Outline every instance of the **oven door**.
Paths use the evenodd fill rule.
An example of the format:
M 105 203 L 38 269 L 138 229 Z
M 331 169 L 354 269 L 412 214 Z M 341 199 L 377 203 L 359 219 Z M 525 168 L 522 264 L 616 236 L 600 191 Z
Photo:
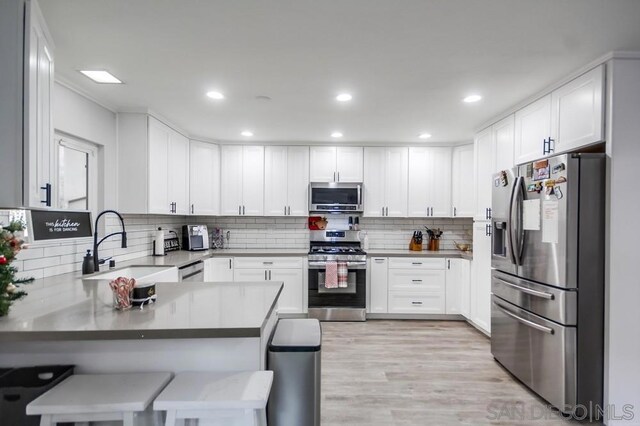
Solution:
M 348 265 L 348 276 L 346 288 L 325 288 L 325 266 L 315 263 L 309 265 L 308 288 L 309 286 L 308 305 L 309 308 L 359 308 L 364 309 L 366 306 L 366 265 Z

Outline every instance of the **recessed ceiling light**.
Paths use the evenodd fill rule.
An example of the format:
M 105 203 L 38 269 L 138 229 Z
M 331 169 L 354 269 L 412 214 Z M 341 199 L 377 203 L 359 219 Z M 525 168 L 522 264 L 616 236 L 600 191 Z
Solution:
M 107 71 L 103 70 L 80 70 L 81 73 L 89 78 L 95 82 L 99 83 L 114 84 L 122 84 L 122 81 L 117 78 Z
M 421 139 L 427 139 L 431 138 L 432 135 L 428 133 L 422 133 L 417 136 Z
M 217 91 L 210 91 L 206 93 L 207 96 L 213 99 L 219 100 L 224 99 L 224 95 L 221 93 Z
M 336 98 L 337 101 L 342 102 L 346 102 L 352 100 L 352 95 L 347 93 L 341 93 L 343 94 L 339 94 Z
M 247 130 L 243 131 L 241 133 L 242 136 L 249 137 L 253 136 L 255 134 L 251 131 Z
M 343 135 L 343 133 L 338 131 L 334 131 L 336 132 L 331 133 L 331 137 L 336 138 L 341 138 Z
M 475 94 L 471 95 L 470 95 L 464 98 L 463 97 L 463 102 L 468 103 L 472 103 L 480 101 L 482 98 L 482 96 Z

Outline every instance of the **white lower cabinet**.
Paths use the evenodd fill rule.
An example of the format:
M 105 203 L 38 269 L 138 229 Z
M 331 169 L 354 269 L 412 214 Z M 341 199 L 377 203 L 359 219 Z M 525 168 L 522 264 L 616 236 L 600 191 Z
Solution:
M 474 255 L 470 296 L 470 319 L 474 324 L 485 332 L 490 333 L 491 311 L 491 249 L 490 222 L 476 221 L 473 227 L 473 251 Z
M 281 293 L 278 303 L 278 312 L 281 314 L 297 314 L 305 312 L 304 295 L 306 284 L 303 262 L 303 258 L 275 257 L 268 258 L 256 257 L 236 257 L 234 261 L 233 281 L 239 282 L 280 281 L 284 282 L 284 287 Z
M 374 257 L 369 260 L 369 276 L 370 290 L 369 288 L 370 300 L 368 312 L 372 313 L 388 313 L 388 258 Z
M 204 282 L 230 282 L 234 281 L 233 258 L 221 257 L 213 257 L 204 260 Z
M 460 314 L 468 317 L 469 313 L 470 263 L 467 259 L 456 258 L 447 259 L 446 280 L 446 314 Z
M 465 259 L 457 258 L 446 259 L 442 258 L 380 257 L 371 257 L 368 266 L 368 277 L 370 283 L 368 313 L 373 314 L 434 314 L 463 315 L 469 319 L 470 291 L 470 274 L 471 262 Z

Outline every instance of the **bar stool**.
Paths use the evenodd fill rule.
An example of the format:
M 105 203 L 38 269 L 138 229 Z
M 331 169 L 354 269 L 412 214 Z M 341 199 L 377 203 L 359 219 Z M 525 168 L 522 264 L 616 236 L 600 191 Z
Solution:
M 27 405 L 26 411 L 27 415 L 41 415 L 40 426 L 48 426 L 63 422 L 74 422 L 87 423 L 93 421 L 122 421 L 125 426 L 133 426 L 135 416 L 146 411 L 146 415 L 155 415 L 154 411 L 148 410 L 151 403 L 171 379 L 171 373 L 162 372 L 158 373 L 96 374 L 84 374 L 71 376 Z M 162 422 L 158 419 L 158 425 Z
M 177 424 L 182 424 L 185 419 L 195 419 L 208 421 L 223 420 L 223 424 L 234 424 L 250 426 L 266 426 L 266 416 L 265 409 L 268 399 L 273 379 L 273 371 L 249 371 L 245 372 L 190 372 L 178 373 L 174 379 L 158 396 L 153 405 L 154 410 L 162 410 L 167 412 L 165 426 L 173 426 Z

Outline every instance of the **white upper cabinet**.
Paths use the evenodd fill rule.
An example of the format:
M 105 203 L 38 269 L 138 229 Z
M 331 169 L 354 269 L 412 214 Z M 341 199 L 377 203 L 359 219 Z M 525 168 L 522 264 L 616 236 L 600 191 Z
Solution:
M 410 147 L 409 152 L 409 176 L 408 199 L 408 217 L 451 217 L 451 183 L 452 149 L 447 147 Z
M 265 151 L 265 176 L 264 180 L 265 196 L 265 205 L 264 214 L 268 216 L 306 216 L 308 212 L 309 155 L 309 148 L 302 146 L 266 146 Z
M 519 164 L 548 156 L 575 150 L 604 140 L 604 66 L 601 65 L 580 76 L 533 103 L 516 112 L 515 119 L 515 162 Z
M 235 215 L 258 216 L 263 215 L 264 209 L 264 146 L 246 146 L 224 145 L 221 149 L 221 215 Z
M 312 146 L 310 149 L 310 182 L 363 182 L 363 147 L 338 147 Z
M 510 169 L 514 167 L 514 156 L 515 120 L 514 115 L 511 115 L 492 126 L 494 142 L 494 150 L 495 160 L 494 171 L 498 171 Z
M 243 147 L 234 145 L 222 145 L 221 150 L 221 215 L 227 216 L 238 215 L 242 215 L 242 180 L 243 158 Z
M 169 154 L 167 167 L 168 169 L 168 189 L 169 201 L 174 203 L 173 210 L 174 214 L 186 215 L 190 213 L 189 194 L 189 139 L 175 131 L 171 130 L 169 142 Z
M 55 153 L 53 146 L 52 97 L 54 86 L 54 46 L 41 12 L 36 1 L 27 2 L 25 21 L 25 45 L 27 60 L 25 67 L 24 94 L 26 112 L 24 116 L 25 147 L 24 194 L 25 204 L 31 207 L 52 207 L 56 189 L 52 185 L 54 173 Z
M 603 124 L 604 110 L 603 106 L 604 86 L 604 66 L 601 65 L 566 84 L 552 93 L 551 98 L 551 137 L 556 143 L 552 147 L 557 153 L 570 151 L 580 147 L 599 142 L 604 141 L 604 128 Z
M 549 94 L 518 111 L 515 114 L 515 163 L 519 164 L 537 159 L 544 156 L 545 142 L 550 138 L 551 132 L 551 95 Z
M 364 216 L 373 217 L 407 217 L 408 178 L 408 148 L 401 148 L 366 147 L 364 151 Z
M 118 138 L 119 142 L 118 157 L 119 210 L 124 213 L 186 214 L 190 212 L 189 197 L 189 140 L 184 136 L 165 124 L 154 118 L 145 114 L 131 113 L 118 114 Z
M 495 159 L 493 149 L 494 145 L 493 140 L 493 132 L 491 126 L 475 136 L 475 183 L 476 193 L 475 202 L 476 210 L 474 216 L 476 220 L 490 220 L 489 214 L 491 206 L 492 182 L 492 177 L 495 170 Z
M 169 152 L 170 128 L 157 120 L 149 118 L 148 132 L 149 130 L 148 141 L 148 212 L 162 214 L 173 213 L 173 205 L 169 198 L 168 184 L 169 180 L 168 176 Z
M 197 215 L 218 215 L 220 212 L 220 150 L 219 146 L 214 144 L 191 140 L 190 144 L 189 188 L 190 190 L 190 214 Z
M 452 201 L 453 211 L 452 213 L 454 217 L 474 217 L 474 144 L 453 147 L 452 158 Z
M 336 159 L 337 147 L 317 146 L 312 146 L 310 149 L 310 182 L 332 182 L 336 180 L 336 172 L 337 166 Z

